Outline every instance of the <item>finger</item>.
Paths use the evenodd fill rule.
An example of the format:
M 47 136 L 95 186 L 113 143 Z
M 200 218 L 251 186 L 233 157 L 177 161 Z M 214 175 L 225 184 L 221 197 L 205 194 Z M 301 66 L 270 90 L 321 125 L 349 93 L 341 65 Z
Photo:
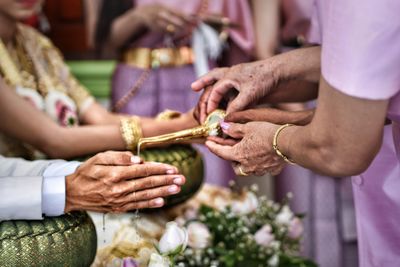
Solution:
M 248 97 L 248 96 L 241 92 L 241 93 L 238 94 L 237 97 L 232 100 L 229 104 L 227 108 L 227 114 L 238 111 L 243 110 L 248 106 L 251 104 L 252 99 Z
M 178 174 L 178 169 L 171 165 L 154 162 L 146 162 L 139 165 L 126 166 L 104 167 L 102 171 L 104 173 L 100 176 L 112 182 L 119 182 L 123 180 L 127 180 L 145 177 L 154 175 L 171 174 Z
M 237 160 L 234 156 L 235 155 L 234 151 L 234 147 L 228 146 L 220 145 L 212 141 L 206 141 L 206 145 L 211 152 L 222 158 L 226 160 L 234 161 L 238 161 Z
M 122 166 L 128 166 L 134 164 L 138 164 L 142 162 L 142 161 L 143 160 L 138 157 L 133 155 L 132 152 L 126 151 L 122 152 L 118 151 L 106 151 L 108 152 L 99 153 L 90 159 L 91 163 L 95 164 L 96 165 L 101 165 Z
M 144 178 L 131 180 L 122 182 L 115 186 L 115 192 L 121 192 L 121 196 L 122 195 L 130 194 L 136 191 L 140 191 L 142 190 L 154 188 L 167 185 L 173 185 L 182 186 L 186 181 L 185 177 L 181 175 L 156 175 L 147 177 Z
M 143 201 L 140 201 L 136 202 L 128 203 L 120 207 L 116 208 L 113 209 L 114 212 L 125 212 L 135 210 L 151 208 L 158 208 L 164 206 L 165 202 L 163 198 L 156 198 L 154 199 L 147 200 Z
M 224 79 L 219 81 L 214 85 L 212 90 L 208 98 L 207 105 L 207 113 L 211 113 L 213 111 L 218 108 L 221 101 L 228 92 L 232 89 L 236 89 L 236 91 L 238 87 L 237 84 L 233 81 L 229 79 Z
M 212 141 L 218 144 L 226 146 L 232 146 L 236 145 L 239 141 L 231 138 L 224 138 L 213 136 L 209 136 L 207 139 L 207 140 Z
M 237 164 L 232 164 L 233 169 L 236 175 L 241 176 L 247 176 L 253 174 L 248 170 L 246 170 L 246 169 L 243 165 L 239 164 L 235 163 Z
M 208 114 L 207 113 L 207 106 L 208 100 L 212 90 L 212 86 L 208 86 L 205 90 L 202 97 L 200 107 L 200 117 L 201 123 L 204 123 L 206 119 Z
M 132 192 L 132 193 L 122 198 L 120 202 L 123 203 L 129 203 L 143 201 L 161 197 L 165 197 L 179 193 L 181 190 L 180 186 L 174 185 L 165 185 L 167 186 L 162 186 L 155 188 L 147 189 L 139 191 Z
M 235 139 L 242 139 L 247 131 L 246 129 L 247 125 L 246 124 L 232 123 L 228 123 L 224 121 L 220 123 L 220 124 L 222 131 L 227 135 Z
M 226 122 L 245 123 L 258 120 L 258 119 L 254 111 L 254 109 L 249 109 L 251 110 L 246 110 L 242 111 L 234 112 L 227 114 L 224 120 Z
M 206 87 L 215 83 L 215 81 L 216 81 L 222 78 L 226 70 L 226 68 L 215 68 L 206 74 L 202 76 L 194 82 L 191 84 L 191 88 L 195 91 L 199 91 Z

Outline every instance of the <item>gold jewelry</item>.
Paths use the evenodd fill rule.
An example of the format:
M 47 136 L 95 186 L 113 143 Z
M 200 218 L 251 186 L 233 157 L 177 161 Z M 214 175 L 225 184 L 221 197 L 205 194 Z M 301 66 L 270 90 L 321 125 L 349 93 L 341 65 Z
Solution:
M 166 28 L 167 32 L 170 33 L 174 33 L 175 31 L 175 26 L 172 24 L 168 24 Z
M 238 167 L 239 173 L 239 175 L 242 176 L 248 176 L 248 174 L 242 170 L 241 166 Z
M 274 135 L 273 142 L 273 148 L 278 156 L 282 157 L 286 162 L 291 164 L 295 164 L 295 162 L 290 159 L 279 150 L 277 143 L 278 136 L 282 130 L 288 127 L 293 126 L 295 125 L 291 124 L 285 124 L 278 128 Z
M 157 115 L 156 118 L 157 121 L 164 121 L 169 120 L 180 117 L 181 115 L 181 113 L 180 112 L 168 109 L 165 110 Z
M 126 145 L 126 149 L 132 151 L 136 149 L 137 144 L 139 140 L 142 136 L 142 131 L 139 118 L 135 116 L 128 118 L 122 118 L 120 127 L 121 129 L 121 133 L 124 141 Z

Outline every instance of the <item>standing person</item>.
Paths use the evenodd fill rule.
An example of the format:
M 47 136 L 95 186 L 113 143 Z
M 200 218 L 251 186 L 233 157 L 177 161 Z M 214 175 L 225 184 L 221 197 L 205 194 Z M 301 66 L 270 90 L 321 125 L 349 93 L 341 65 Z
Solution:
M 318 92 L 318 105 L 312 121 L 306 126 L 279 125 L 263 122 L 253 122 L 245 125 L 222 123 L 226 133 L 241 141 L 233 145 L 220 139 L 208 142 L 208 147 L 217 154 L 236 163 L 236 171 L 241 174 L 270 172 L 278 173 L 285 162 L 294 162 L 319 173 L 335 177 L 352 176 L 353 190 L 356 207 L 357 228 L 359 244 L 360 266 L 400 266 L 400 233 L 397 223 L 400 219 L 400 200 L 398 196 L 398 186 L 400 182 L 400 78 L 399 70 L 400 52 L 397 45 L 400 40 L 400 21 L 396 13 L 400 8 L 400 2 L 391 0 L 381 1 L 372 0 L 364 1 L 335 1 L 316 1 L 316 19 L 320 28 L 314 28 L 321 43 L 321 52 L 316 48 L 301 49 L 275 57 L 268 61 L 254 63 L 228 70 L 215 70 L 192 85 L 194 89 L 199 89 L 218 80 L 217 84 L 203 96 L 207 112 L 211 111 L 220 100 L 220 96 L 233 87 L 239 90 L 239 94 L 228 108 L 228 113 L 245 108 L 249 104 L 263 98 L 270 101 L 275 100 L 294 99 L 315 90 L 297 87 L 276 89 L 275 85 L 288 80 L 320 80 Z M 252 80 L 247 79 L 249 74 L 254 75 Z M 391 124 L 392 128 L 385 128 L 386 123 Z M 202 107 L 201 115 L 205 112 Z
M 251 58 L 251 54 L 254 44 L 252 17 L 248 0 L 236 0 L 232 1 L 220 0 L 215 1 L 201 0 L 190 1 L 182 0 L 171 0 L 167 1 L 155 0 L 133 0 L 131 1 L 104 1 L 98 20 L 97 37 L 97 44 L 109 43 L 119 54 L 119 63 L 114 72 L 112 84 L 112 104 L 116 110 L 131 114 L 146 116 L 153 116 L 167 109 L 173 109 L 181 112 L 188 110 L 197 103 L 198 96 L 190 90 L 190 83 L 197 77 L 195 69 L 200 69 L 200 62 L 215 66 L 222 61 L 226 66 L 247 61 Z M 221 60 L 210 60 L 206 58 L 191 45 L 206 46 L 210 43 L 203 40 L 192 41 L 192 34 L 200 21 L 218 28 L 220 37 L 227 40 L 228 50 L 224 52 Z M 235 176 L 230 166 L 204 149 L 200 149 L 205 154 L 206 176 L 207 182 L 225 185 Z

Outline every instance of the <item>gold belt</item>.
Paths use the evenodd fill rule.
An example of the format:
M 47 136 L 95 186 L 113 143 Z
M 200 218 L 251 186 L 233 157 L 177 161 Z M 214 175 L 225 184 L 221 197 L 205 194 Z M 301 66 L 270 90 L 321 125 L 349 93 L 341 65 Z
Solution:
M 126 64 L 136 67 L 146 69 L 152 68 L 167 67 L 174 67 L 186 65 L 193 64 L 194 60 L 194 55 L 193 51 L 190 47 L 186 47 L 172 48 L 159 48 L 155 49 L 145 48 L 133 48 L 129 49 L 122 54 L 121 61 Z

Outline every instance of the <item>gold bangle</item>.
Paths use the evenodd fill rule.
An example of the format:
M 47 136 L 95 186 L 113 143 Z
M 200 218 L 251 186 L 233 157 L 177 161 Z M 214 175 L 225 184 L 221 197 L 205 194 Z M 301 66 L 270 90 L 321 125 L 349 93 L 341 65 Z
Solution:
M 142 137 L 142 130 L 140 124 L 140 120 L 138 117 L 134 116 L 133 117 L 127 118 L 122 118 L 121 121 L 121 133 L 127 149 L 128 150 L 134 151 L 140 138 Z
M 179 112 L 174 110 L 167 109 L 157 115 L 156 118 L 157 121 L 164 121 L 169 120 L 180 117 L 183 114 Z
M 277 143 L 278 136 L 282 130 L 288 127 L 293 126 L 295 126 L 292 124 L 285 124 L 278 128 L 274 135 L 273 142 L 273 146 L 272 144 L 274 151 L 275 149 L 276 154 L 282 158 L 288 163 L 293 164 L 295 164 L 295 162 L 290 159 L 279 150 Z

